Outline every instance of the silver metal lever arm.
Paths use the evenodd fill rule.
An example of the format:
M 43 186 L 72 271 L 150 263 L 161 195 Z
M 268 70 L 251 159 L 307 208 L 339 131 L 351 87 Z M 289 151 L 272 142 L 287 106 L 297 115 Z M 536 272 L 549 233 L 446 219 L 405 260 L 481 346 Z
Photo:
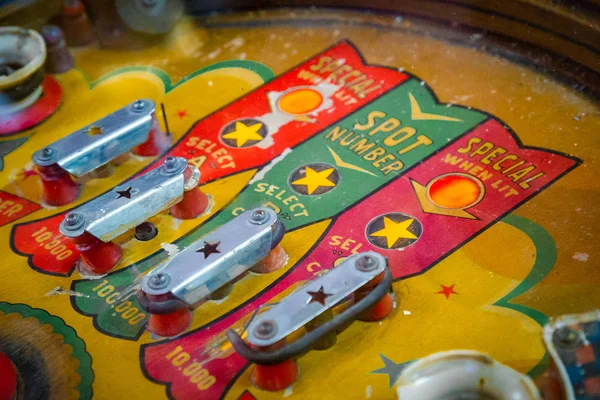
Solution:
M 186 183 L 184 177 L 184 172 L 188 166 L 187 160 L 183 158 L 167 157 L 163 165 L 117 187 L 111 191 L 79 207 L 67 215 L 60 225 L 60 230 L 63 235 L 72 238 L 78 237 L 87 232 L 105 242 L 110 241 L 125 232 L 180 201 L 184 194 Z
M 272 249 L 276 247 L 282 239 L 285 229 L 275 212 L 268 208 L 257 208 L 243 213 L 203 237 L 147 274 L 142 280 L 140 296 L 156 297 L 166 295 L 176 298 L 191 307 L 225 285 L 229 283 L 268 256 Z M 166 311 L 165 307 L 154 306 L 154 308 Z
M 314 345 L 322 338 L 328 334 L 336 331 L 346 324 L 356 319 L 362 313 L 372 307 L 389 292 L 393 280 L 389 268 L 385 268 L 383 280 L 365 297 L 329 321 L 321 325 L 315 329 L 307 333 L 299 339 L 278 349 L 261 351 L 251 348 L 235 331 L 228 329 L 226 334 L 235 350 L 244 358 L 254 363 L 268 365 L 277 364 L 282 362 L 299 356 L 311 350 Z
M 148 99 L 137 100 L 126 106 L 80 129 L 34 153 L 32 159 L 35 166 L 42 167 L 57 164 L 72 175 L 79 177 L 86 174 L 111 161 L 120 155 L 147 141 L 151 130 L 156 123 L 155 116 L 155 103 Z

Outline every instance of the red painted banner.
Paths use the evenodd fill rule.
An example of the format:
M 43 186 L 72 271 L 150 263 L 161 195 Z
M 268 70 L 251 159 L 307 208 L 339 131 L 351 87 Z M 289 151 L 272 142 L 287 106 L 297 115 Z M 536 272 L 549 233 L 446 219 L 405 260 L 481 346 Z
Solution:
M 40 209 L 41 206 L 28 200 L 4 191 L 0 191 L 0 227 L 19 219 L 27 215 Z
M 365 65 L 356 49 L 346 42 L 341 42 L 313 58 L 200 121 L 160 159 L 152 163 L 143 172 L 161 165 L 164 158 L 168 156 L 184 157 L 201 170 L 201 184 L 252 168 L 260 167 L 279 155 L 287 148 L 293 147 L 408 79 L 407 75 L 390 68 Z M 32 239 L 32 235 L 44 228 L 50 231 L 58 227 L 68 210 L 49 218 L 15 226 L 12 245 L 18 254 L 30 256 L 30 265 L 38 271 L 58 275 L 69 275 L 73 270 L 79 254 L 71 242 L 56 231 L 53 240 L 70 251 L 73 256 L 60 259 L 48 256 L 49 250 Z

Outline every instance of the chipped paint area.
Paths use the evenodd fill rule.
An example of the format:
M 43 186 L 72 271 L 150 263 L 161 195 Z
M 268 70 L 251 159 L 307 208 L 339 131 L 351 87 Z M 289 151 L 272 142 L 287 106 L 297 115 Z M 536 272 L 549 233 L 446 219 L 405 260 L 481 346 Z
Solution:
M 76 269 L 79 273 L 82 279 L 87 280 L 96 280 L 104 277 L 107 274 L 97 275 L 93 273 L 88 270 L 86 265 L 80 260 L 79 260 L 76 265 Z
M 176 230 L 180 227 L 182 220 L 181 220 L 177 218 L 173 217 L 172 224 L 172 229 Z
M 228 48 L 236 49 L 240 47 L 245 44 L 245 41 L 243 37 L 237 36 L 236 37 L 223 45 L 223 47 Z
M 161 247 L 165 250 L 170 257 L 174 256 L 180 253 L 181 250 L 179 248 L 176 244 L 162 243 L 161 242 Z
M 272 112 L 254 118 L 260 120 L 264 125 L 268 127 L 268 132 L 266 137 L 260 142 L 256 146 L 263 149 L 270 147 L 274 144 L 273 135 L 277 133 L 281 127 L 294 120 L 301 121 L 305 123 L 313 123 L 315 118 L 319 113 L 332 107 L 334 103 L 332 98 L 336 92 L 342 88 L 342 86 L 327 82 L 320 82 L 312 86 L 301 86 L 293 87 L 284 91 L 278 92 L 268 92 L 267 96 Z M 320 93 L 323 97 L 323 101 L 321 105 L 307 114 L 303 115 L 296 115 L 290 114 L 279 109 L 278 104 L 279 100 L 288 93 L 302 88 L 314 90 Z
M 90 296 L 83 293 L 65 289 L 60 286 L 57 286 L 45 294 L 46 297 L 52 296 L 63 295 L 73 296 L 78 297 L 82 297 L 89 298 Z
M 262 169 L 255 174 L 253 178 L 249 181 L 249 185 L 250 185 L 258 181 L 263 179 L 266 173 L 270 171 L 275 165 L 281 161 L 288 155 L 292 152 L 292 149 L 288 148 L 286 148 L 280 155 L 276 157 L 268 164 Z
M 589 254 L 588 253 L 584 253 L 576 252 L 573 256 L 572 258 L 578 261 L 585 262 L 587 262 L 589 258 Z
M 215 200 L 213 196 L 209 194 L 206 194 L 206 195 L 208 199 L 208 203 L 206 209 L 199 217 L 204 217 L 202 216 L 210 215 L 215 205 Z
M 372 395 L 373 391 L 373 387 L 370 385 L 366 387 L 365 397 L 368 399 L 370 399 Z

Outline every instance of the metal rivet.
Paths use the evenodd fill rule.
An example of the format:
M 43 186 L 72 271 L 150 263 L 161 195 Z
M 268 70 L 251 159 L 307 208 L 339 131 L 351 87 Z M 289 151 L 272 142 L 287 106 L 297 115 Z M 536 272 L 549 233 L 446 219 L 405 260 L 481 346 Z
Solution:
M 54 150 L 51 148 L 45 148 L 41 150 L 40 154 L 39 159 L 43 161 L 48 161 L 54 158 Z
M 165 160 L 163 166 L 164 164 L 164 171 L 168 173 L 172 173 L 178 171 L 179 169 L 179 161 L 176 157 L 172 156 L 168 156 Z
M 554 332 L 553 337 L 553 341 L 556 346 L 563 348 L 575 348 L 580 343 L 581 339 L 579 333 L 567 326 L 564 326 L 559 328 Z
M 81 213 L 76 212 L 72 212 L 68 214 L 67 215 L 64 220 L 64 228 L 65 228 L 72 231 L 77 230 L 83 226 L 85 222 L 85 218 L 84 217 Z
M 62 30 L 58 26 L 54 25 L 46 25 L 41 28 L 40 32 L 45 41 L 50 42 L 49 45 L 55 44 L 59 42 L 64 36 Z
M 156 274 L 151 276 L 148 280 L 148 286 L 152 289 L 158 290 L 167 287 L 171 280 L 170 276 L 166 273 L 162 272 L 160 272 Z
M 259 339 L 266 340 L 271 338 L 276 335 L 277 329 L 277 325 L 275 321 L 271 320 L 266 320 L 261 322 L 254 328 L 253 333 L 255 337 Z
M 145 110 L 147 104 L 146 101 L 142 100 L 137 100 L 132 103 L 132 109 L 137 112 L 140 112 Z
M 364 272 L 368 272 L 374 270 L 379 266 L 379 262 L 375 257 L 368 255 L 363 255 L 358 257 L 355 263 L 356 268 L 361 271 Z
M 254 224 L 261 225 L 265 223 L 268 219 L 269 217 L 267 212 L 263 209 L 257 209 L 252 212 L 250 216 L 250 222 Z

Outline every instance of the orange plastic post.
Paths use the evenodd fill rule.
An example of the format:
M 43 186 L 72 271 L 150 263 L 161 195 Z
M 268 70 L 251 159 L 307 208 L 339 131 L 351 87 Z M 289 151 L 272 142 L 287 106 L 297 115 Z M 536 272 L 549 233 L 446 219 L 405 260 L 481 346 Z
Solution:
M 96 38 L 84 6 L 82 2 L 78 0 L 63 3 L 63 5 L 60 16 L 58 18 L 59 24 L 65 33 L 66 39 L 69 46 L 80 46 L 85 45 L 91 42 Z
M 192 320 L 192 312 L 187 308 L 181 308 L 172 312 L 164 314 L 150 314 L 148 325 L 148 330 L 156 335 L 167 338 L 176 336 L 184 332 L 190 327 Z
M 156 156 L 160 154 L 169 147 L 170 141 L 169 137 L 161 130 L 157 120 L 155 114 L 153 114 L 153 121 L 151 129 L 147 141 L 139 145 L 132 150 L 135 155 L 147 157 Z
M 37 170 L 40 176 L 43 188 L 42 198 L 42 202 L 47 205 L 54 206 L 61 206 L 75 201 L 79 195 L 80 190 L 79 186 L 73 180 L 68 172 L 64 170 L 57 164 L 53 164 L 48 166 L 38 166 Z
M 394 305 L 394 298 L 388 293 L 372 307 L 361 314 L 358 319 L 362 321 L 369 322 L 379 321 L 385 318 L 393 311 Z M 358 302 L 368 295 L 373 289 L 376 286 L 383 280 L 383 272 L 368 283 L 354 293 L 354 301 Z
M 208 197 L 199 187 L 195 187 L 184 192 L 183 199 L 178 203 L 171 207 L 170 212 L 175 218 L 182 219 L 192 219 L 197 217 L 204 213 L 208 207 L 209 201 Z M 184 172 L 184 181 L 188 181 L 192 174 L 193 168 L 189 166 Z
M 118 244 L 111 242 L 103 242 L 85 231 L 81 236 L 72 239 L 81 255 L 81 259 L 85 265 L 84 268 L 89 272 L 98 275 L 102 275 L 107 273 L 117 265 L 121 259 L 122 255 L 122 249 Z
M 277 245 L 274 249 L 272 249 L 268 256 L 264 259 L 252 267 L 250 270 L 255 273 L 264 274 L 272 272 L 284 266 L 288 260 L 288 256 L 286 252 L 281 245 Z
M 262 390 L 273 391 L 277 391 L 282 390 L 288 387 L 297 379 L 299 370 L 295 360 L 286 360 L 280 363 L 271 365 L 265 365 L 257 364 L 251 374 L 251 380 L 254 385 Z M 280 348 L 286 344 L 285 338 L 269 347 L 257 347 L 257 349 L 270 350 Z
M 294 360 L 287 360 L 278 364 L 270 365 L 263 365 L 257 364 L 253 370 L 251 378 L 254 385 L 263 390 L 272 391 L 278 391 L 283 390 L 291 385 L 298 378 L 298 366 Z

